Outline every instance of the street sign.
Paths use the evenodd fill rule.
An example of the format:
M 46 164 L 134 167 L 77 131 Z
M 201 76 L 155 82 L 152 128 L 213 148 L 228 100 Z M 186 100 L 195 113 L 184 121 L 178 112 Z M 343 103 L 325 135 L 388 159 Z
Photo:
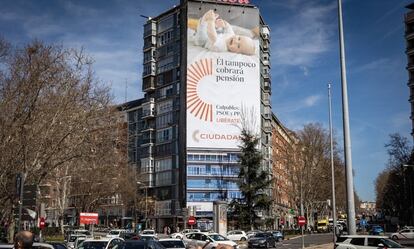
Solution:
M 191 226 L 196 224 L 196 218 L 194 216 L 190 216 L 188 219 L 188 224 L 191 225 Z
M 45 227 L 45 218 L 43 217 L 41 217 L 39 223 L 39 227 L 40 229 L 44 229 Z
M 98 213 L 80 213 L 80 224 L 98 224 Z
M 299 216 L 298 219 L 298 225 L 300 226 L 304 226 L 306 224 L 306 220 L 304 216 Z

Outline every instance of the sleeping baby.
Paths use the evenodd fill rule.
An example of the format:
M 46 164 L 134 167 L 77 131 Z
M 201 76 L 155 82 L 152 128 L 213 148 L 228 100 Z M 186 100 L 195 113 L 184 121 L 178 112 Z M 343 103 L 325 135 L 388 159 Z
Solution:
M 233 30 L 232 26 L 226 21 L 217 17 L 220 17 L 212 10 L 208 10 L 203 16 L 200 20 L 195 34 L 194 41 L 196 45 L 201 46 L 211 51 L 218 52 L 230 52 L 243 54 L 248 55 L 254 55 L 256 51 L 256 46 L 254 40 L 247 36 L 243 35 L 236 35 Z

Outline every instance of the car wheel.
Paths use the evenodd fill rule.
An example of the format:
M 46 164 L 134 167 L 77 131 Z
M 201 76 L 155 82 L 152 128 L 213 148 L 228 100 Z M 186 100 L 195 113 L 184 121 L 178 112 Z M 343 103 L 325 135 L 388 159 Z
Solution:
M 246 241 L 246 239 L 247 238 L 243 237 L 239 240 L 242 241 Z
M 398 238 L 395 234 L 394 236 L 392 236 L 393 241 L 394 240 L 398 240 Z
M 283 240 L 280 236 L 277 240 L 279 242 L 281 242 Z

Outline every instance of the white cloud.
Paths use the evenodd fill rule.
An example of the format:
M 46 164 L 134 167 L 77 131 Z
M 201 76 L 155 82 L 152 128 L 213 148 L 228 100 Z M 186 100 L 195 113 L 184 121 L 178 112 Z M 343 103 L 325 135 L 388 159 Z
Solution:
M 290 113 L 309 108 L 316 106 L 320 101 L 322 99 L 322 95 L 318 94 L 314 94 L 316 95 L 311 95 L 306 97 L 299 101 L 295 101 L 285 102 L 284 104 L 278 105 L 274 107 L 279 113 Z
M 311 66 L 320 55 L 330 49 L 332 45 L 333 36 L 336 24 L 329 20 L 329 16 L 336 10 L 336 2 L 334 1 L 328 5 L 324 5 L 312 3 L 305 4 L 298 8 L 300 12 L 296 15 L 292 15 L 289 19 L 272 28 L 272 49 L 273 53 L 272 57 L 274 65 L 305 66 Z M 296 2 L 294 1 L 291 6 L 295 6 Z
M 304 107 L 311 107 L 316 105 L 321 99 L 321 95 L 312 95 L 310 96 L 309 96 L 302 101 L 304 105 Z

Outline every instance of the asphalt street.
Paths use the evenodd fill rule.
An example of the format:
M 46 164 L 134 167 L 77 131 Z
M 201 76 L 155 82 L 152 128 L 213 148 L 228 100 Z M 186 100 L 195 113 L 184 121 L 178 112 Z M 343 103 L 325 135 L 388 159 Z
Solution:
M 304 241 L 305 247 L 312 247 L 318 245 L 326 244 L 332 242 L 332 234 L 312 234 L 308 235 L 304 235 Z M 276 248 L 287 249 L 298 249 L 302 248 L 302 241 L 301 237 L 296 237 L 291 239 L 282 241 L 277 243 Z M 240 249 L 247 249 L 247 244 L 240 245 Z

